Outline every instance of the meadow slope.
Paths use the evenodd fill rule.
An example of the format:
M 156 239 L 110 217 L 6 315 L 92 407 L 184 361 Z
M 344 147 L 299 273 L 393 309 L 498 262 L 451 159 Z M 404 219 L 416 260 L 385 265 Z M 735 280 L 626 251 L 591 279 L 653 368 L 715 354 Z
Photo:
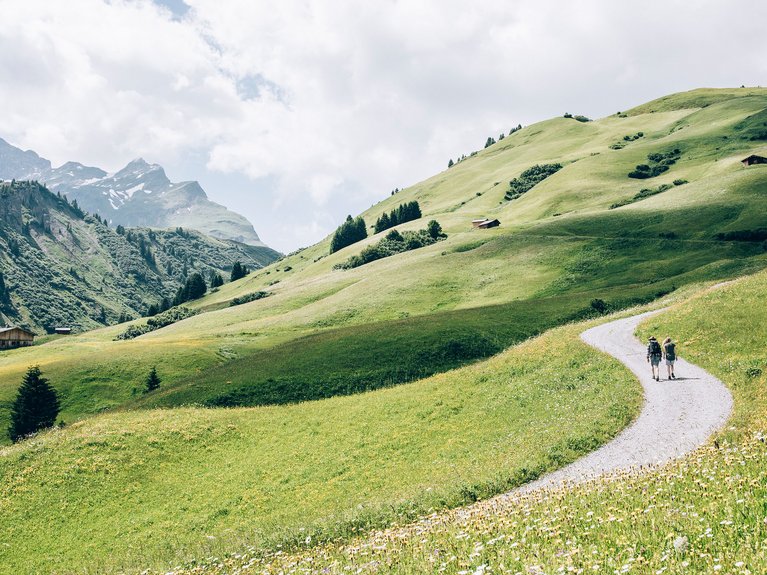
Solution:
M 767 273 L 763 272 L 717 289 L 705 289 L 645 322 L 638 331 L 643 340 L 650 334 L 673 334 L 678 338 L 680 355 L 702 366 L 727 383 L 734 397 L 734 412 L 728 424 L 708 444 L 680 460 L 644 471 L 609 475 L 577 487 L 538 491 L 480 503 L 457 513 L 435 514 L 409 528 L 377 532 L 346 544 L 330 544 L 299 553 L 275 554 L 261 559 L 251 552 L 186 569 L 181 572 L 212 575 L 237 569 L 242 573 L 396 573 L 405 574 L 428 573 L 624 573 L 657 574 L 712 573 L 747 575 L 767 572 L 767 531 L 764 508 L 767 491 L 764 473 L 767 430 L 767 358 L 763 344 L 767 337 L 767 308 L 761 304 L 767 287 Z
M 637 385 L 622 366 L 604 362 L 579 340 L 580 324 L 554 330 L 483 362 L 396 388 L 284 407 L 134 411 L 92 418 L 0 450 L 0 573 L 61 573 L 138 571 L 145 567 L 170 568 L 173 564 L 252 545 L 267 548 L 299 541 L 341 537 L 394 521 L 404 521 L 433 509 L 453 507 L 509 489 L 571 461 L 610 439 L 636 415 L 641 397 Z
M 648 301 L 690 283 L 731 277 L 763 268 L 767 258 L 763 239 L 767 225 L 767 166 L 744 167 L 738 160 L 750 153 L 767 151 L 767 89 L 705 90 L 667 96 L 660 102 L 588 123 L 560 117 L 528 126 L 433 177 L 386 198 L 362 214 L 368 223 L 405 201 L 419 201 L 424 218 L 398 226 L 400 230 L 422 228 L 428 219 L 436 218 L 448 234 L 447 240 L 347 271 L 332 268 L 380 238 L 381 233 L 328 256 L 328 238 L 193 303 L 204 313 L 132 341 L 112 341 L 127 326 L 116 326 L 0 356 L 0 427 L 7 421 L 7 406 L 27 365 L 40 363 L 63 393 L 63 419 L 68 422 L 109 409 L 198 404 L 240 406 L 274 404 L 346 394 L 399 384 L 481 359 L 558 324 L 593 314 L 592 300 L 602 299 L 610 310 Z M 509 181 L 534 164 L 560 162 L 563 168 L 514 201 L 503 200 Z M 679 150 L 679 157 L 659 176 L 642 180 L 627 177 L 637 165 L 649 162 L 648 155 Z M 153 365 L 161 366 L 164 390 L 151 398 L 140 394 L 143 379 Z M 491 230 L 472 230 L 470 220 L 479 217 L 498 217 L 503 225 Z M 260 291 L 269 292 L 268 298 L 229 308 L 232 299 Z

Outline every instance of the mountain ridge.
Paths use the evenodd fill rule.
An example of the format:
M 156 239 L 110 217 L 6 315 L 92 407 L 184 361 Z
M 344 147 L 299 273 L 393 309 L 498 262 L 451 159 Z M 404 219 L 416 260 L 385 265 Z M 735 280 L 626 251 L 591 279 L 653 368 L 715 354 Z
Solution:
M 34 180 L 42 182 L 52 191 L 64 194 L 87 211 L 98 214 L 112 224 L 134 227 L 172 228 L 179 227 L 195 229 L 219 239 L 227 239 L 255 246 L 266 247 L 249 221 L 244 217 L 209 199 L 203 188 L 195 181 L 172 182 L 167 176 L 163 167 L 139 157 L 132 160 L 117 172 L 110 173 L 100 168 L 69 160 L 55 169 L 51 162 L 32 150 L 21 150 L 0 137 L 0 180 Z

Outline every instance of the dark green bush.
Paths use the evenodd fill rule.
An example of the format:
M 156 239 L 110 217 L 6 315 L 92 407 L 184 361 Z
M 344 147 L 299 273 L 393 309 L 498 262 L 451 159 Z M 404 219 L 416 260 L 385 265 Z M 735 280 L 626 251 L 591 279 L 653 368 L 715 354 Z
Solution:
M 232 299 L 229 304 L 229 307 L 240 305 L 261 299 L 266 297 L 270 295 L 270 292 L 258 291 L 239 296 Z
M 562 165 L 558 163 L 550 164 L 534 165 L 526 170 L 517 178 L 510 181 L 510 188 L 505 194 L 504 199 L 510 201 L 519 197 L 531 189 L 536 185 L 548 177 L 561 169 Z
M 115 341 L 120 340 L 128 340 L 133 339 L 139 336 L 162 328 L 197 314 L 197 311 L 181 306 L 177 306 L 148 319 L 146 323 L 141 325 L 131 325 L 122 333 L 115 337 Z

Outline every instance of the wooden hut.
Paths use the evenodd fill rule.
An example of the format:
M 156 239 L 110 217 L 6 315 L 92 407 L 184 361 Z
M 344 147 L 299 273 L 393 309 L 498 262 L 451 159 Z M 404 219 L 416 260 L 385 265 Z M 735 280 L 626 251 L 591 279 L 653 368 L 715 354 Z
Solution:
M 54 333 L 58 335 L 71 335 L 72 331 L 72 328 L 68 327 L 55 327 L 54 329 Z
M 755 154 L 741 160 L 744 166 L 749 166 L 759 164 L 767 164 L 767 158 Z
M 480 221 L 474 220 L 472 223 L 474 228 L 483 229 L 487 229 L 499 226 L 501 222 L 497 219 L 485 219 Z
M 6 327 L 4 328 L 0 328 L 0 349 L 7 349 L 30 346 L 33 345 L 34 337 L 34 333 L 19 327 Z

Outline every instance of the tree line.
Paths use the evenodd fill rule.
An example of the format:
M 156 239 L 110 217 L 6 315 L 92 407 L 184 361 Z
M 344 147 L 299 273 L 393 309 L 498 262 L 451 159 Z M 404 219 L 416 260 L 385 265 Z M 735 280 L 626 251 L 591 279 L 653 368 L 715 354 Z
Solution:
M 412 201 L 400 205 L 393 209 L 388 213 L 384 212 L 376 221 L 374 227 L 374 232 L 377 233 L 393 227 L 399 224 L 419 219 L 422 215 L 418 201 Z

